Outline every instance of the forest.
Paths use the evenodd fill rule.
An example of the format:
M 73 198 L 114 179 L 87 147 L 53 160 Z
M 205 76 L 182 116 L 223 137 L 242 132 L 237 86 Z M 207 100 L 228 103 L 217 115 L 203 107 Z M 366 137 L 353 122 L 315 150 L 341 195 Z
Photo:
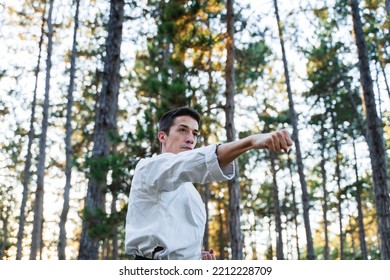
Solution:
M 279 1 L 275 0 L 85 0 L 13 0 L 0 3 L 0 260 L 122 260 L 133 259 L 124 252 L 125 224 L 129 193 L 135 168 L 140 159 L 157 155 L 160 149 L 157 133 L 159 118 L 170 109 L 186 105 L 195 109 L 202 115 L 198 147 L 218 142 L 229 142 L 253 134 L 285 129 L 291 134 L 294 144 L 288 153 L 275 153 L 264 150 L 252 150 L 238 158 L 235 178 L 231 181 L 196 186 L 205 204 L 207 216 L 203 245 L 205 250 L 213 249 L 219 260 L 390 260 L 390 198 L 389 194 L 390 122 L 390 0 Z

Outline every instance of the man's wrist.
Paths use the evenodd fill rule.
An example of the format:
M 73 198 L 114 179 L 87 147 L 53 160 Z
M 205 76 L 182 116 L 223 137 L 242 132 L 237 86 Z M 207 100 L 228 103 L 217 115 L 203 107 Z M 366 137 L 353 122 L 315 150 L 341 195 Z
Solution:
M 248 151 L 254 149 L 255 147 L 256 139 L 255 135 L 251 135 L 247 137 L 248 139 L 248 149 L 247 149 Z

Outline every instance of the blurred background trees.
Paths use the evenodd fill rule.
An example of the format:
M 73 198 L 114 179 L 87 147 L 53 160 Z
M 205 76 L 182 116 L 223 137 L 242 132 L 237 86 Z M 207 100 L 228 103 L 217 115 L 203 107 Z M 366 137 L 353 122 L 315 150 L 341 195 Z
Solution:
M 141 158 L 158 154 L 157 121 L 166 110 L 179 106 L 192 106 L 203 116 L 199 145 L 230 141 L 250 134 L 287 128 L 293 136 L 295 145 L 288 154 L 274 154 L 263 151 L 251 151 L 239 158 L 236 181 L 197 186 L 206 204 L 208 216 L 204 242 L 205 249 L 214 248 L 218 259 L 390 259 L 389 175 L 390 119 L 389 56 L 389 1 L 380 0 L 290 1 L 171 0 L 167 1 L 100 0 L 72 1 L 15 0 L 0 4 L 0 59 L 0 235 L 0 258 L 6 259 L 126 259 L 131 257 L 124 254 L 124 228 L 128 197 L 135 166 Z

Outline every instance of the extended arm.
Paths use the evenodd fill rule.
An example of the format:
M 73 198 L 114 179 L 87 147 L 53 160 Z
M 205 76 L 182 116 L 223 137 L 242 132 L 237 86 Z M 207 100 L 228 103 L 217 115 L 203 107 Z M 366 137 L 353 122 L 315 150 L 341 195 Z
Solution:
M 255 134 L 242 139 L 237 140 L 232 142 L 223 144 L 218 147 L 217 154 L 221 168 L 226 167 L 229 163 L 233 161 L 242 154 L 252 149 L 267 149 L 274 152 L 278 152 L 282 150 L 287 152 L 289 147 L 293 144 L 289 133 L 285 130 L 281 130 L 279 131 L 262 134 Z

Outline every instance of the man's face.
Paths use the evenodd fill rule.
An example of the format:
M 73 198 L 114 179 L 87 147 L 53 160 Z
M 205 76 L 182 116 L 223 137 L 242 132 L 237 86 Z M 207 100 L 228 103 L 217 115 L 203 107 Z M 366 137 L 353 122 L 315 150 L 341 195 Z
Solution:
M 180 152 L 186 151 L 194 149 L 197 142 L 197 137 L 199 134 L 199 126 L 196 120 L 189 116 L 179 116 L 174 119 L 174 123 L 170 129 L 169 135 L 162 131 L 159 132 L 158 137 L 162 145 L 162 153 L 170 152 L 176 154 Z

